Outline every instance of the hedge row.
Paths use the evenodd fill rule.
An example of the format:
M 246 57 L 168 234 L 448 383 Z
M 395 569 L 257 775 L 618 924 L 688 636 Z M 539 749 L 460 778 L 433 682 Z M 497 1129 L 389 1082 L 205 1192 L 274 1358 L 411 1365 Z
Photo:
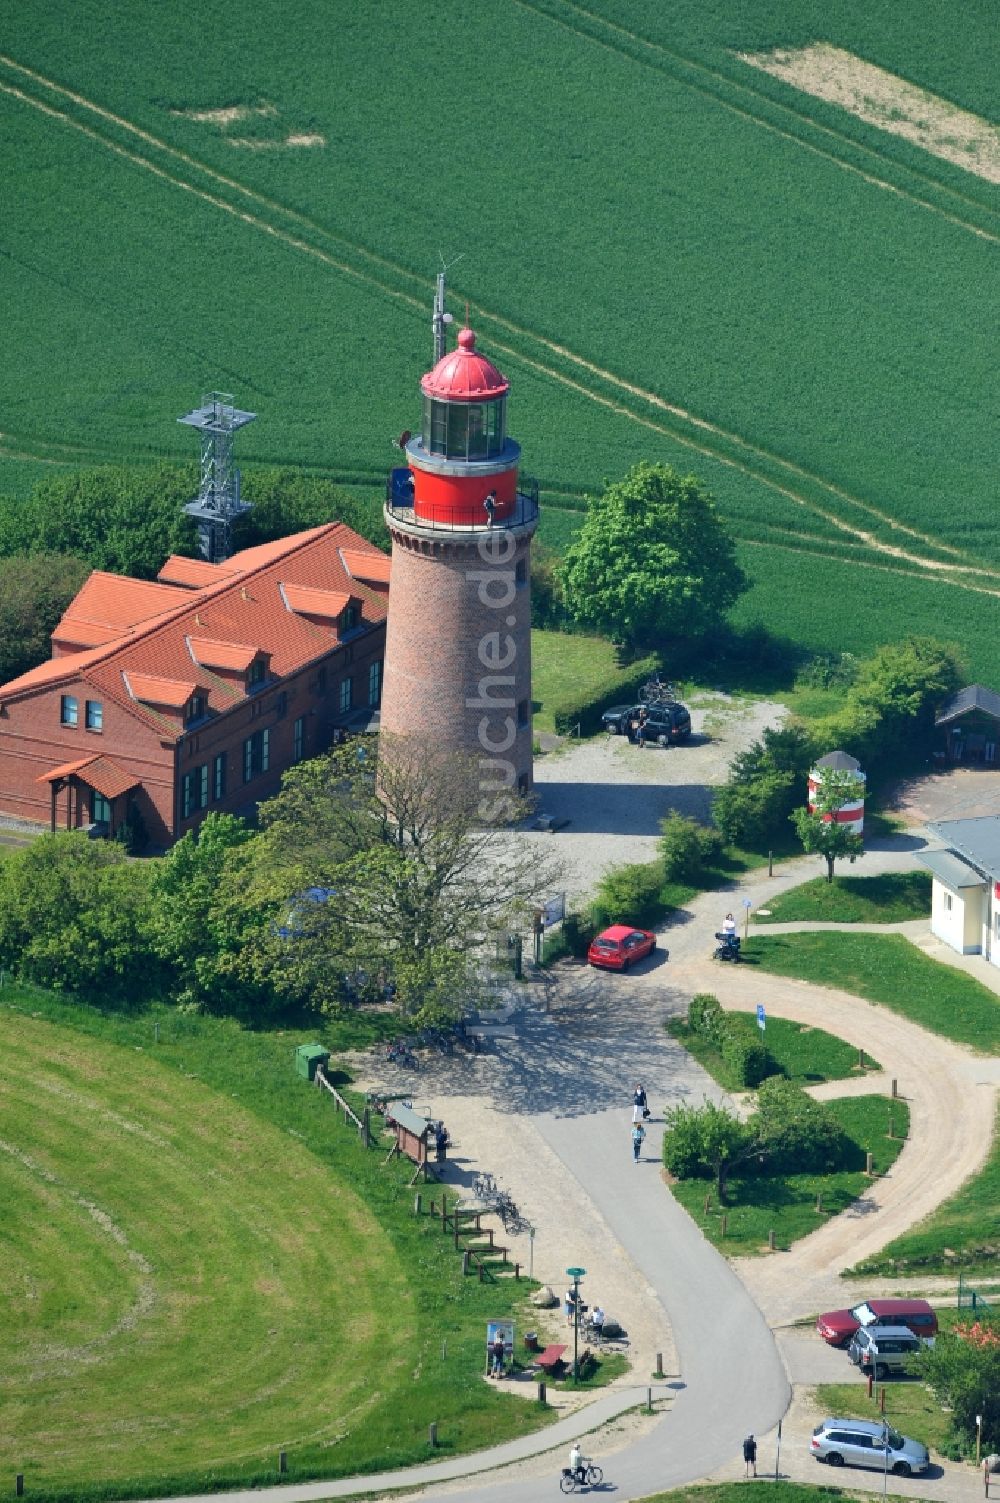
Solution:
M 567 734 L 579 726 L 582 734 L 593 734 L 601 729 L 601 715 L 614 704 L 637 703 L 639 690 L 660 667 L 656 655 L 650 655 L 630 665 L 628 675 L 608 680 L 603 686 L 593 687 L 581 692 L 579 699 L 571 701 L 555 712 L 554 721 L 557 734 Z
M 726 1014 L 713 994 L 695 994 L 688 1008 L 688 1024 L 691 1029 L 712 1043 L 718 1050 L 738 1081 L 746 1088 L 756 1088 L 767 1077 L 781 1073 L 779 1067 L 762 1042 L 747 1033 L 740 1016 Z

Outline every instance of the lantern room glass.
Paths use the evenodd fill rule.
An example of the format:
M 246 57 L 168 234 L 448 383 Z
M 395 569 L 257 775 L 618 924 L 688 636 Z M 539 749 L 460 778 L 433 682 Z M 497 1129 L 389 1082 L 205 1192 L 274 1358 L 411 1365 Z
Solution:
M 422 440 L 424 448 L 430 453 L 459 461 L 488 459 L 498 456 L 503 451 L 506 439 L 505 424 L 505 397 L 483 402 L 467 403 L 452 403 L 424 395 L 423 403 L 423 419 Z

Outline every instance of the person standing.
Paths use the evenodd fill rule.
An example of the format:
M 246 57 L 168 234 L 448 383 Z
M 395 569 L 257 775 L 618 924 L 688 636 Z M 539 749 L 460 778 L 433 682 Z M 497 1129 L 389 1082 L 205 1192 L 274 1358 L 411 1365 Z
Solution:
M 502 1330 L 496 1330 L 492 1345 L 492 1376 L 499 1379 L 503 1377 L 505 1353 L 505 1344 Z
M 726 915 L 722 925 L 722 934 L 727 939 L 731 939 L 735 937 L 737 932 L 737 924 L 731 912 Z
M 745 1463 L 745 1474 L 748 1479 L 751 1474 L 751 1466 L 753 1478 L 757 1477 L 756 1469 L 757 1447 L 755 1436 L 751 1432 L 743 1442 L 743 1455 Z
M 640 1121 L 633 1126 L 631 1133 L 634 1161 L 637 1165 L 639 1163 L 641 1150 L 645 1135 L 645 1130 Z
M 647 728 L 647 710 L 643 707 L 639 711 L 635 734 L 635 741 L 638 748 L 643 750 Z

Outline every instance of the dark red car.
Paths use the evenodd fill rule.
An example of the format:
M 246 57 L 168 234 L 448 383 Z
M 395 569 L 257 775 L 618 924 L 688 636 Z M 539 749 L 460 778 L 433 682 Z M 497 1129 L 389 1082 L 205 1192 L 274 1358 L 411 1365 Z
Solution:
M 938 1329 L 937 1317 L 931 1306 L 923 1299 L 889 1298 L 866 1300 L 851 1308 L 828 1312 L 818 1316 L 816 1330 L 829 1345 L 846 1348 L 855 1333 L 861 1326 L 878 1325 L 906 1326 L 920 1337 L 933 1337 Z
M 651 954 L 655 948 L 656 940 L 652 932 L 623 925 L 612 925 L 593 940 L 588 949 L 588 963 L 598 967 L 626 971 L 632 963 Z

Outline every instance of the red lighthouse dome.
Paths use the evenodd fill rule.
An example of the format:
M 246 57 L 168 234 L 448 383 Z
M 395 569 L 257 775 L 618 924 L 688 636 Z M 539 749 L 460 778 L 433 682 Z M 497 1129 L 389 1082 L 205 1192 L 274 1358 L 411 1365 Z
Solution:
M 466 327 L 459 332 L 457 349 L 443 356 L 429 373 L 422 378 L 421 387 L 425 396 L 450 401 L 481 401 L 505 395 L 509 389 L 509 384 L 492 362 L 475 350 L 476 338 L 473 329 Z
M 441 527 L 487 528 L 514 515 L 517 504 L 517 479 L 520 448 L 506 433 L 506 405 L 509 383 L 492 362 L 476 349 L 476 334 L 468 326 L 459 332 L 457 348 L 443 355 L 421 381 L 423 407 L 421 435 L 407 442 L 406 452 L 413 479 L 413 518 Z

